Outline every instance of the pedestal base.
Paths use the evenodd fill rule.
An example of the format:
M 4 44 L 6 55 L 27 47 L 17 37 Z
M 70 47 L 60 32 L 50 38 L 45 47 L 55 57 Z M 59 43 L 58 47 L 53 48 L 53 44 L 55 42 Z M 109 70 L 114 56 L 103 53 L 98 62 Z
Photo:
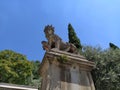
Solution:
M 94 84 L 92 79 L 90 71 L 94 68 L 95 64 L 94 63 L 87 60 L 82 56 L 68 53 L 66 52 L 55 50 L 51 50 L 50 52 L 46 52 L 40 68 L 40 73 L 42 77 L 42 81 L 41 90 L 95 90 Z

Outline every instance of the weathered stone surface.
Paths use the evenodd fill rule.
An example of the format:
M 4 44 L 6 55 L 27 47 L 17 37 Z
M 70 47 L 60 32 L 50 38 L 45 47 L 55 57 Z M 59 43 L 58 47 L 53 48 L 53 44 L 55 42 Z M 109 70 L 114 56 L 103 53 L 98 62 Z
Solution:
M 41 90 L 95 90 L 93 81 L 91 75 L 90 71 L 95 67 L 95 65 L 94 63 L 87 60 L 82 56 L 74 54 L 72 54 L 65 52 L 57 50 L 52 50 L 50 51 L 45 53 L 45 55 L 41 64 L 40 71 L 40 73 L 42 77 L 42 81 Z M 67 57 L 67 61 L 64 62 L 60 62 L 59 60 L 61 56 L 65 56 Z M 63 60 L 64 61 L 64 57 Z

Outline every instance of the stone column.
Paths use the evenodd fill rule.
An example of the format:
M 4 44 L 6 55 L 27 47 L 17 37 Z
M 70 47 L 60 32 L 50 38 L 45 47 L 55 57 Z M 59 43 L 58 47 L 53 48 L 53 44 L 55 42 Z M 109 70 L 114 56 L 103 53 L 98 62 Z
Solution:
M 50 51 L 45 53 L 43 60 L 40 67 L 40 73 L 42 77 L 41 88 L 41 90 L 95 90 L 94 84 L 92 78 L 90 71 L 95 67 L 95 64 L 93 62 L 86 60 L 84 56 L 69 53 L 62 51 L 56 50 L 52 50 Z

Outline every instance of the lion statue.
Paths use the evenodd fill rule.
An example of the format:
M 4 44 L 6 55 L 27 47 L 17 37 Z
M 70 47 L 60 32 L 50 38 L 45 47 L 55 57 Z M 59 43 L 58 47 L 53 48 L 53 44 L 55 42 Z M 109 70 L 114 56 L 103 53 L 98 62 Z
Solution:
M 78 51 L 75 45 L 71 43 L 65 42 L 62 41 L 62 40 L 58 35 L 54 34 L 54 27 L 51 26 L 53 25 L 47 25 L 49 26 L 45 26 L 44 32 L 46 37 L 48 41 L 47 43 L 47 41 L 43 41 L 41 42 L 43 46 L 43 49 L 47 51 L 51 50 L 52 48 L 56 48 L 56 49 L 68 52 L 78 54 Z

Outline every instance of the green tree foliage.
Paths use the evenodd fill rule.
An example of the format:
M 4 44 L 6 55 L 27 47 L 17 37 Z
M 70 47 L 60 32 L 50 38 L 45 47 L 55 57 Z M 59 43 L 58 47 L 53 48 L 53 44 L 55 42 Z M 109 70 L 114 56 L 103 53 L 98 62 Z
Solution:
M 70 43 L 74 44 L 77 48 L 81 50 L 82 48 L 82 46 L 78 37 L 77 37 L 75 32 L 71 24 L 69 24 L 68 27 L 68 33 L 69 43 Z
M 33 65 L 33 75 L 34 75 L 33 79 L 38 79 L 39 77 L 39 73 L 40 61 L 36 60 L 37 61 L 32 61 Z
M 32 81 L 30 85 L 34 86 L 39 88 L 41 83 L 40 80 L 41 82 L 41 78 L 39 74 L 40 61 L 36 60 L 37 61 L 32 61 L 33 67 L 33 71 L 32 72 L 33 76 L 31 77 L 32 79 Z
M 31 62 L 27 60 L 26 56 L 23 55 L 15 52 L 11 50 L 3 50 L 5 51 L 1 51 L 0 54 L 0 82 L 10 83 L 17 84 L 29 84 L 31 80 L 30 80 L 32 73 L 33 68 L 33 64 Z
M 98 47 L 98 48 L 91 47 L 89 46 L 85 46 L 83 49 L 83 54 L 87 59 L 95 62 L 96 63 L 96 67 L 92 72 L 93 79 L 95 84 L 96 90 L 120 90 L 120 50 L 118 49 L 114 49 L 100 50 L 102 49 Z
M 113 49 L 119 49 L 119 47 L 112 43 L 109 43 L 110 48 Z

